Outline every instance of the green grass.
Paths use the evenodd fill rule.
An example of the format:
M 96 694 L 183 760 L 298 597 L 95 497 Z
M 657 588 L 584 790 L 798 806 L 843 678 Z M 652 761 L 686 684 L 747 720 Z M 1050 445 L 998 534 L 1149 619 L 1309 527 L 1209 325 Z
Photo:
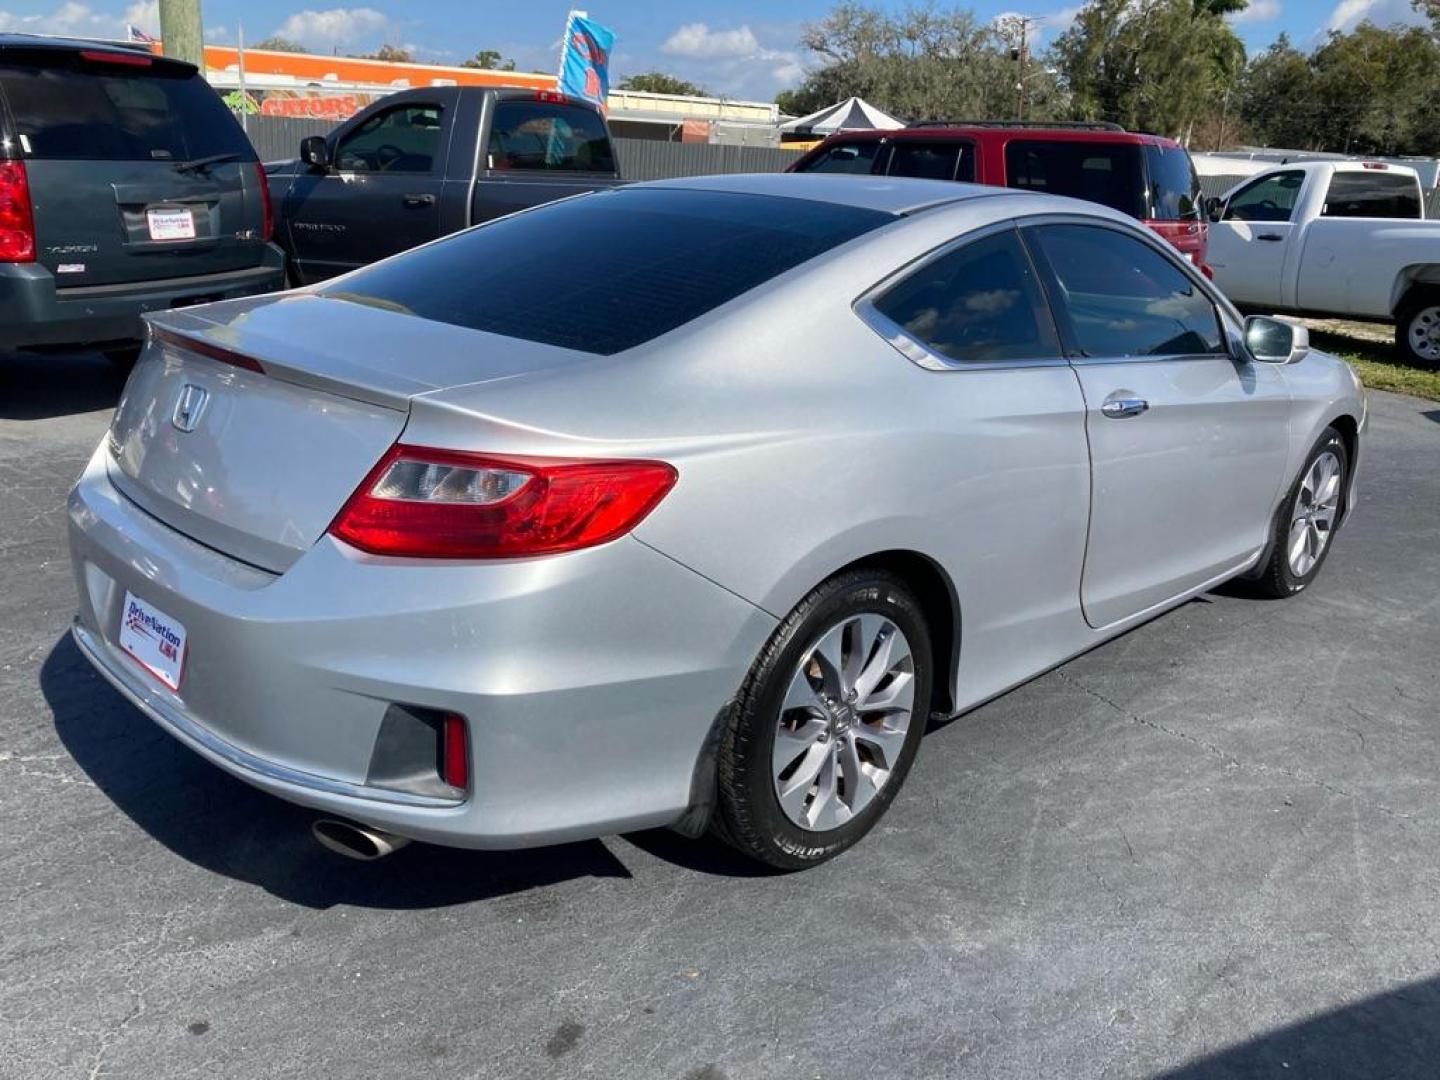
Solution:
M 1352 364 L 1367 388 L 1403 393 L 1440 402 L 1440 371 L 1424 370 L 1399 363 L 1395 360 L 1392 345 L 1334 333 L 1312 330 L 1311 341 L 1316 348 L 1340 356 Z

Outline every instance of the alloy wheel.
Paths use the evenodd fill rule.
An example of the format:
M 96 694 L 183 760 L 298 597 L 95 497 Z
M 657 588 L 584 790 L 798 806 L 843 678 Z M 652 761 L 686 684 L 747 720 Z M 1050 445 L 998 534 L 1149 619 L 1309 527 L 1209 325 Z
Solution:
M 1440 362 L 1440 306 L 1431 306 L 1422 309 L 1413 316 L 1408 325 L 1408 337 L 1412 352 L 1423 359 L 1432 363 Z
M 1333 533 L 1340 500 L 1342 467 L 1338 455 L 1327 449 L 1317 457 L 1305 475 L 1295 500 L 1289 537 L 1288 556 L 1290 569 L 1295 578 L 1303 578 L 1315 567 L 1325 550 Z

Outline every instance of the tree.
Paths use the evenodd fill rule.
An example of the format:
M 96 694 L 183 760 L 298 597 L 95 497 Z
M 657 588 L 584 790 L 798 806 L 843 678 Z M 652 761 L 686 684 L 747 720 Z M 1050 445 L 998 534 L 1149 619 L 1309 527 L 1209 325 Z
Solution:
M 512 59 L 504 58 L 498 50 L 484 49 L 478 51 L 473 58 L 463 61 L 460 66 L 468 68 L 508 71 L 514 71 L 517 63 Z
M 292 53 L 303 53 L 308 50 L 301 44 L 290 39 L 275 35 L 261 41 L 251 47 L 256 49 Z
M 787 114 L 805 115 L 850 96 L 858 96 L 897 116 L 916 119 L 961 118 L 1005 118 L 1015 114 L 1017 66 L 992 26 L 978 23 L 970 10 L 917 7 L 894 13 L 848 1 L 837 6 L 824 20 L 804 27 L 800 45 L 820 61 L 798 87 L 777 96 L 777 103 Z M 1041 65 L 1028 73 L 1029 115 L 1040 119 L 1054 116 L 1064 107 L 1055 77 Z
M 415 63 L 414 59 L 411 53 L 402 47 L 384 43 L 374 53 L 354 54 L 352 58 L 382 61 L 396 63 Z
M 669 74 L 657 71 L 626 76 L 618 84 L 616 89 L 650 93 L 704 97 L 710 96 L 707 90 L 694 83 Z
M 1315 75 L 1306 55 L 1294 47 L 1283 32 L 1274 43 L 1248 65 L 1237 92 L 1238 116 L 1254 140 L 1265 145 L 1297 149 L 1320 149 L 1320 140 L 1316 133 L 1316 98 Z
M 1196 122 L 1219 110 L 1238 83 L 1245 61 L 1243 45 L 1221 16 L 1236 9 L 1232 0 L 1089 0 L 1070 29 L 1057 40 L 1050 54 L 1071 95 L 1071 107 L 1076 119 L 1105 120 L 1186 139 Z

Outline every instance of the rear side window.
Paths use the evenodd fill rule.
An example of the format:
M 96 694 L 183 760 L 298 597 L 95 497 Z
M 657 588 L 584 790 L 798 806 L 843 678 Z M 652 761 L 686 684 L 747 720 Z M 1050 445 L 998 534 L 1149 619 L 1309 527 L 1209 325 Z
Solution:
M 1235 193 L 1226 204 L 1224 219 L 1276 223 L 1290 220 L 1304 181 L 1304 174 L 1299 171 L 1289 171 L 1271 175 L 1253 182 Z
M 1388 173 L 1377 170 L 1368 170 L 1363 172 L 1336 172 L 1331 179 L 1322 213 L 1325 217 L 1353 217 L 1415 219 L 1422 217 L 1419 186 L 1413 177 L 1397 173 Z
M 351 172 L 431 173 L 440 146 L 442 110 L 438 105 L 418 104 L 401 105 L 375 114 L 340 139 L 335 152 L 338 169 Z
M 1038 227 L 1029 232 L 1052 277 L 1054 310 L 1072 347 L 1089 357 L 1166 356 L 1221 353 L 1225 352 L 1217 309 L 1200 287 L 1174 264 L 1144 242 L 1111 229 L 1086 226 L 1055 225 Z
M 175 73 L 164 64 L 146 68 L 91 62 L 57 50 L 16 62 L 0 62 L 0 86 L 25 156 L 44 159 L 140 161 L 185 161 L 229 153 L 245 161 L 255 161 L 254 151 L 233 116 L 199 74 Z
M 510 216 L 353 273 L 321 293 L 340 299 L 404 311 L 421 318 L 602 355 L 612 354 L 641 344 L 682 325 L 838 245 L 896 219 L 877 211 L 798 199 L 717 192 L 637 187 L 578 197 Z
M 1060 354 L 1047 320 L 1042 294 L 1015 232 L 1009 230 L 963 246 L 922 266 L 873 302 L 874 309 L 928 349 L 949 360 L 961 363 L 997 363 L 1026 359 L 1058 358 Z
M 851 174 L 871 174 L 882 144 L 879 140 L 855 143 L 843 143 L 831 146 L 822 151 L 799 171 L 808 172 Z
M 930 179 L 974 181 L 974 157 L 972 148 L 966 143 L 924 140 L 894 142 L 888 169 L 889 175 Z
M 490 170 L 531 170 L 597 172 L 614 172 L 616 168 L 611 145 L 602 120 L 596 111 L 577 106 L 537 101 L 500 101 L 495 107 L 488 150 Z
M 1140 146 L 1130 144 L 1086 142 L 1051 142 L 1012 140 L 1007 144 L 1005 153 L 1007 186 L 1082 199 L 1108 206 L 1137 218 L 1146 217 L 1146 195 Z
M 1188 153 L 1182 148 L 1148 145 L 1143 148 L 1147 167 L 1150 201 L 1150 220 L 1183 221 L 1200 220 L 1203 200 L 1198 175 Z

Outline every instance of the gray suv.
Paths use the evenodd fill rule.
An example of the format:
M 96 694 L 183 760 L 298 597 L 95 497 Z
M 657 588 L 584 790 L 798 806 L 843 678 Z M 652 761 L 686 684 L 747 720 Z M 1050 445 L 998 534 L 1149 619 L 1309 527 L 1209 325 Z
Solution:
M 129 357 L 143 334 L 141 313 L 284 288 L 283 254 L 271 241 L 273 222 L 266 180 L 251 145 L 228 109 L 192 65 L 117 46 L 0 33 L 0 349 L 94 345 L 118 360 Z

